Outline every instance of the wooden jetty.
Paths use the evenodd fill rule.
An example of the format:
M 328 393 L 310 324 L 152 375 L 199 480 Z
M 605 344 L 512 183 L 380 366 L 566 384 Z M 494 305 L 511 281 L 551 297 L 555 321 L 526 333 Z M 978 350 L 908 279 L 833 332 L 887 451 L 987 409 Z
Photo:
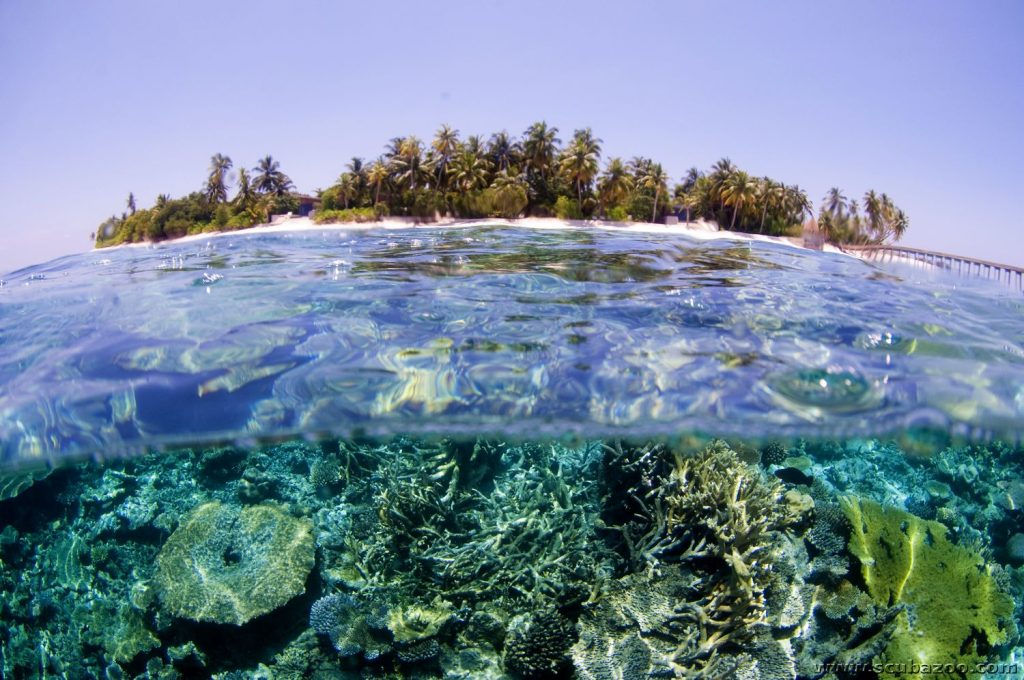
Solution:
M 1003 283 L 1024 292 L 1024 268 L 939 252 L 894 245 L 871 245 L 859 246 L 845 245 L 843 250 L 869 261 L 914 263 L 947 271 L 958 275 L 989 279 Z

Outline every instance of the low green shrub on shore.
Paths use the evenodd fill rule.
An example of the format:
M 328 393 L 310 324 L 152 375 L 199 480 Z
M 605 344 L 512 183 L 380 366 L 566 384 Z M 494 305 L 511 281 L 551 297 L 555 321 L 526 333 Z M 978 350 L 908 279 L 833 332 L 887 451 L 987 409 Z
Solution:
M 377 221 L 378 219 L 377 211 L 373 208 L 349 208 L 351 209 L 331 210 L 325 210 L 317 211 L 313 216 L 313 221 L 317 224 L 342 223 L 363 223 Z

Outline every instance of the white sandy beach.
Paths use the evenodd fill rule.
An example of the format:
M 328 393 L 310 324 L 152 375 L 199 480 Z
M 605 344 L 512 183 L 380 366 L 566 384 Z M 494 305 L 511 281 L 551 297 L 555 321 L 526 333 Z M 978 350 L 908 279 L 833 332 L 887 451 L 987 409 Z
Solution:
M 557 229 L 570 230 L 599 230 L 645 233 L 677 234 L 700 240 L 714 240 L 763 241 L 799 249 L 805 249 L 798 239 L 792 238 L 751 234 L 718 229 L 714 223 L 701 220 L 671 225 L 641 222 L 620 222 L 596 220 L 563 220 L 555 218 L 539 218 L 533 217 L 514 219 L 493 218 L 467 219 L 448 218 L 433 222 L 416 222 L 410 218 L 387 218 L 374 222 L 317 224 L 309 217 L 281 216 L 269 223 L 258 225 L 242 230 L 196 234 L 159 242 L 164 243 L 180 243 L 245 234 L 315 231 L 362 231 L 388 229 L 404 229 L 463 228 L 490 225 L 506 225 L 514 227 L 549 230 Z M 154 242 L 121 244 L 125 247 L 150 247 Z M 826 252 L 846 254 L 827 243 L 824 247 Z

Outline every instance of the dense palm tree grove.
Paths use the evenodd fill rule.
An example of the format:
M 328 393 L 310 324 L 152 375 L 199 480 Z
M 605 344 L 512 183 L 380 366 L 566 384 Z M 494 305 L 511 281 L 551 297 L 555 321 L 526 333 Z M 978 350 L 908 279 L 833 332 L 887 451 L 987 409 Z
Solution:
M 553 216 L 565 219 L 598 219 L 657 222 L 672 214 L 683 220 L 707 219 L 732 230 L 773 235 L 799 235 L 806 220 L 814 215 L 811 201 L 801 188 L 766 177 L 751 176 L 724 157 L 705 172 L 693 167 L 670 188 L 671 177 L 661 164 L 645 157 L 602 159 L 602 141 L 588 128 L 575 130 L 563 145 L 558 129 L 537 121 L 518 138 L 504 130 L 487 137 L 466 135 L 444 124 L 428 142 L 413 136 L 391 138 L 382 155 L 371 161 L 353 157 L 333 185 L 318 193 L 322 202 L 314 217 L 318 222 L 367 221 L 390 215 L 411 217 L 427 221 L 446 216 L 459 218 Z M 135 210 L 133 196 L 131 212 L 105 221 L 97 232 L 98 245 L 175 237 L 192 233 L 242 228 L 268 220 L 271 215 L 292 211 L 298 205 L 292 182 L 270 155 L 250 170 L 242 168 L 232 177 L 232 159 L 219 153 L 213 156 L 204 188 L 178 200 L 161 195 L 151 209 Z M 821 232 L 830 240 L 842 243 L 868 243 L 901 238 L 908 220 L 887 195 L 869 191 L 864 198 L 863 213 L 836 188 L 827 195 L 818 216 Z M 235 196 L 229 199 L 230 184 L 235 183 Z

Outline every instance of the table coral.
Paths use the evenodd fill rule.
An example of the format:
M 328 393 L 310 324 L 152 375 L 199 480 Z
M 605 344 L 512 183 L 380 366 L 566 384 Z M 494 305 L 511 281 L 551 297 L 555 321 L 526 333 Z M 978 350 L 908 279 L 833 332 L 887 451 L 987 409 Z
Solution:
M 304 591 L 305 580 L 314 565 L 314 547 L 309 520 L 294 518 L 271 505 L 259 505 L 243 508 L 211 501 L 198 507 L 186 516 L 164 545 L 157 557 L 156 581 L 164 604 L 173 615 L 195 620 L 239 625 L 277 608 Z

